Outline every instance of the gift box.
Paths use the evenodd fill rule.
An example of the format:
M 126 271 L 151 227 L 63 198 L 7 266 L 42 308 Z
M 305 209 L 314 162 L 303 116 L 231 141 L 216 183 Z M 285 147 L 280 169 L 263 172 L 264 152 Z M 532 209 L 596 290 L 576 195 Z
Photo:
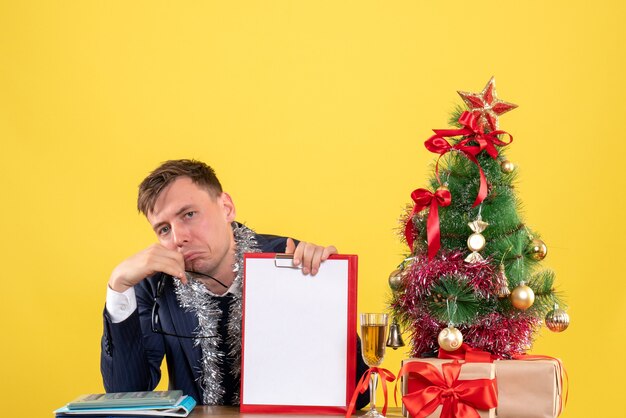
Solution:
M 496 373 L 498 395 L 497 418 L 554 418 L 559 416 L 562 411 L 563 375 L 563 369 L 559 360 L 534 356 L 522 356 L 517 360 L 498 360 L 494 362 Z
M 462 412 L 470 408 L 475 410 L 481 418 L 495 418 L 496 414 L 497 395 L 495 377 L 495 363 L 474 363 L 455 360 L 432 358 L 426 359 L 409 359 L 403 361 L 401 370 L 402 378 L 402 412 L 405 417 L 412 417 L 410 410 L 416 411 L 421 409 L 422 412 L 434 409 L 426 417 L 455 416 L 468 416 Z

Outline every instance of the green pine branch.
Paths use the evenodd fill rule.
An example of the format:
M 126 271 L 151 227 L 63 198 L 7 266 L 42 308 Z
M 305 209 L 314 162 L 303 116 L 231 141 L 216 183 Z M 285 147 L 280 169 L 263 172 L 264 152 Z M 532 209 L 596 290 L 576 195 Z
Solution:
M 532 288 L 535 294 L 535 301 L 532 307 L 532 314 L 543 317 L 548 312 L 553 309 L 555 304 L 557 304 L 563 309 L 567 308 L 561 294 L 554 289 L 555 273 L 550 270 L 544 270 L 532 276 L 527 285 Z
M 461 126 L 458 121 L 459 118 L 463 112 L 467 110 L 467 108 L 466 107 L 461 105 L 457 105 L 453 111 L 451 113 L 450 117 L 448 121 L 449 125 L 454 126 L 460 128 Z
M 431 296 L 426 303 L 428 309 L 432 316 L 441 321 L 446 323 L 451 322 L 455 324 L 466 324 L 470 323 L 477 317 L 485 314 L 493 309 L 493 304 L 487 300 L 478 296 L 469 285 L 466 278 L 451 275 L 441 277 L 437 283 L 432 286 L 431 291 Z

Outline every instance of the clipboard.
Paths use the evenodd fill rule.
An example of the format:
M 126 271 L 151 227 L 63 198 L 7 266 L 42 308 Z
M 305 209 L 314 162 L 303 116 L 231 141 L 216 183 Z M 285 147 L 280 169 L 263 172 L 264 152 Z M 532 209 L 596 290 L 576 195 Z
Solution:
M 356 316 L 358 259 L 356 255 L 332 255 L 322 265 L 316 276 L 304 275 L 300 269 L 293 266 L 291 255 L 271 253 L 244 254 L 244 272 L 240 412 L 288 413 L 345 414 L 355 387 L 356 363 Z

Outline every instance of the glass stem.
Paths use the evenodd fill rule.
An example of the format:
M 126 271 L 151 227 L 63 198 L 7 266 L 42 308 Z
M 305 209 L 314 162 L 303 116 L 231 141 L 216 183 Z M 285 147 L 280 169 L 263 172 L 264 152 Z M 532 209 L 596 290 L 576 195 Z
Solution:
M 370 411 L 376 411 L 376 392 L 378 380 L 378 373 L 374 372 L 373 371 L 370 375 L 370 383 L 369 387 L 370 397 Z

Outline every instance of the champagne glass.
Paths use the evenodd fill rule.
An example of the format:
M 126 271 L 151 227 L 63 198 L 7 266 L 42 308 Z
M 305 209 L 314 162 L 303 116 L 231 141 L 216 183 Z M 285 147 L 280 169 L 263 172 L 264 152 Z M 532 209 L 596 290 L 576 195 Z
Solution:
M 386 338 L 388 315 L 380 313 L 364 313 L 360 315 L 362 347 L 362 356 L 365 363 L 370 367 L 377 367 L 381 365 L 385 354 Z M 372 371 L 369 388 L 370 394 L 370 410 L 363 416 L 371 418 L 385 417 L 376 410 L 376 389 L 378 381 L 378 373 Z

